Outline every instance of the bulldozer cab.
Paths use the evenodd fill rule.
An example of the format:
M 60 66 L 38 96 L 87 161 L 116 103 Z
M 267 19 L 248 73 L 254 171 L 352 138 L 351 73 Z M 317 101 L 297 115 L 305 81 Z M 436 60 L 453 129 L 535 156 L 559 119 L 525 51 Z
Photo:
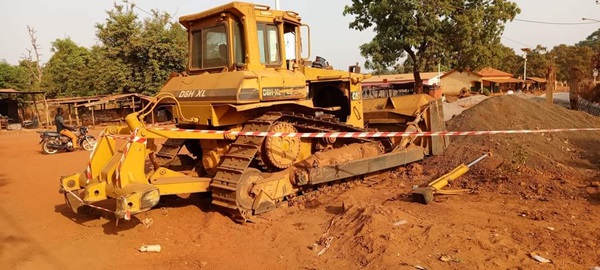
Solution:
M 246 70 L 252 71 L 270 69 L 281 69 L 292 70 L 294 66 L 301 59 L 300 18 L 296 12 L 272 10 L 267 6 L 237 2 L 228 4 L 199 13 L 181 17 L 179 22 L 187 28 L 189 39 L 189 74 L 196 74 L 207 72 L 216 72 Z

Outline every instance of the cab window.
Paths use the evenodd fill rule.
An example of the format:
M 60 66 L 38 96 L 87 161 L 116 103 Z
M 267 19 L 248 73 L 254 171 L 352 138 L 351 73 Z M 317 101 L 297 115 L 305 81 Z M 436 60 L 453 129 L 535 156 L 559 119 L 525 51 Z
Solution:
M 202 35 L 201 30 L 197 30 L 192 32 L 192 36 L 191 41 L 192 45 L 191 60 L 191 67 L 194 68 L 201 68 L 202 66 Z
M 229 50 L 226 29 L 225 25 L 213 26 L 215 27 L 206 28 L 192 32 L 192 38 L 191 67 L 203 69 L 227 66 L 229 62 Z
M 233 37 L 234 53 L 235 63 L 245 63 L 245 50 L 244 48 L 242 27 L 241 23 L 237 22 L 233 22 Z
M 267 65 L 275 65 L 281 63 L 280 58 L 280 54 L 278 37 L 279 37 L 278 29 L 275 25 L 263 24 L 257 24 L 257 33 L 259 46 L 260 58 L 261 63 Z

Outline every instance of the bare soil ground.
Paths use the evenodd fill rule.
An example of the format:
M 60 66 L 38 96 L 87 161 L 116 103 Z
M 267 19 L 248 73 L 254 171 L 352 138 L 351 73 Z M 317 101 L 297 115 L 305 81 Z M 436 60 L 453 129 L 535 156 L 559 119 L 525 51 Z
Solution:
M 488 136 L 455 138 L 445 154 L 395 171 L 382 173 L 366 180 L 333 188 L 301 205 L 281 208 L 256 218 L 255 223 L 240 225 L 211 208 L 209 195 L 195 194 L 186 199 L 173 196 L 161 199 L 159 206 L 117 226 L 111 216 L 82 217 L 71 213 L 58 192 L 59 176 L 83 170 L 88 159 L 88 152 L 62 153 L 50 156 L 41 154 L 35 131 L 0 132 L 0 269 L 212 269 L 414 269 L 417 265 L 431 269 L 589 269 L 600 264 L 600 132 Z M 600 119 L 585 114 L 514 97 L 492 97 L 448 122 L 449 130 L 532 129 L 574 127 L 600 127 Z M 413 185 L 426 183 L 461 163 L 470 161 L 487 151 L 492 151 L 494 156 L 482 162 L 448 188 L 465 187 L 475 189 L 474 193 L 455 196 L 437 196 L 433 204 L 423 205 L 412 202 L 407 195 Z M 161 253 L 142 253 L 137 250 L 143 244 L 161 244 Z M 532 259 L 531 252 L 550 259 L 551 263 L 542 264 Z M 141 221 L 151 219 L 153 223 L 146 227 Z

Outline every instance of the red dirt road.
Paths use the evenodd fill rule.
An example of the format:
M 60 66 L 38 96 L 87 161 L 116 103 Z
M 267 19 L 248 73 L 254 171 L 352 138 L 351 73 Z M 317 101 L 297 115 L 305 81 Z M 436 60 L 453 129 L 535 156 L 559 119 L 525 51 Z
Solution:
M 50 156 L 41 154 L 36 132 L 25 131 L 18 133 L 0 132 L 0 265 L 0 269 L 159 269 L 411 269 L 418 265 L 432 269 L 587 269 L 600 264 L 600 202 L 599 189 L 590 189 L 582 182 L 579 188 L 588 190 L 589 195 L 545 200 L 526 200 L 514 195 L 482 191 L 477 194 L 437 198 L 434 204 L 422 205 L 411 202 L 404 195 L 412 185 L 430 180 L 427 166 L 424 175 L 399 175 L 387 173 L 380 175 L 378 183 L 364 182 L 345 190 L 335 189 L 303 205 L 280 209 L 258 217 L 255 224 L 238 225 L 211 208 L 207 195 L 193 195 L 187 199 L 164 197 L 158 207 L 116 227 L 114 219 L 75 216 L 67 207 L 58 191 L 59 176 L 84 170 L 89 152 L 62 153 Z M 320 257 L 312 247 L 329 228 L 330 246 Z M 137 250 L 143 244 L 161 244 L 161 253 L 142 253 Z M 529 256 L 532 251 L 553 261 L 547 264 L 538 263 Z M 154 222 L 147 228 L 140 221 L 148 218 Z M 342 215 L 342 201 L 350 208 Z M 394 226 L 400 220 L 406 220 L 407 224 Z M 598 175 L 596 169 L 590 175 Z

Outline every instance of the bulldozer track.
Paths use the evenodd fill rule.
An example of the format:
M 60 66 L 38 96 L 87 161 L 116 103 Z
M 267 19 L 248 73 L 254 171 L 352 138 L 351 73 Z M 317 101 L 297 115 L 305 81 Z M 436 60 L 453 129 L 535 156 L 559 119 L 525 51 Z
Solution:
M 222 163 L 217 167 L 217 172 L 210 185 L 212 190 L 212 204 L 224 210 L 231 215 L 237 220 L 247 220 L 252 214 L 252 210 L 242 208 L 237 201 L 238 186 L 246 169 L 250 168 L 255 159 L 259 166 L 264 166 L 260 156 L 261 146 L 266 137 L 250 136 L 239 136 L 231 146 L 230 150 L 222 157 Z M 276 122 L 285 122 L 290 123 L 299 130 L 313 132 L 345 132 L 354 131 L 358 132 L 365 131 L 365 129 L 354 127 L 341 122 L 329 115 L 322 115 L 318 117 L 309 116 L 301 114 L 290 113 L 272 112 L 263 115 L 250 121 L 243 127 L 242 131 L 246 132 L 267 132 L 272 125 Z M 393 149 L 391 141 L 387 138 L 337 138 L 349 142 L 358 142 L 379 141 L 385 149 Z M 301 192 L 306 192 L 319 187 L 304 187 Z
M 237 199 L 237 186 L 245 170 L 249 167 L 260 148 L 265 137 L 247 136 L 239 136 L 228 151 L 222 158 L 222 163 L 218 166 L 217 171 L 210 185 L 212 189 L 212 204 L 222 208 L 227 212 L 233 214 L 235 218 L 245 218 L 252 213 L 248 213 L 249 209 L 242 209 L 238 206 Z M 268 113 L 248 122 L 241 131 L 268 131 L 273 122 L 280 118 L 282 114 L 270 114 Z

